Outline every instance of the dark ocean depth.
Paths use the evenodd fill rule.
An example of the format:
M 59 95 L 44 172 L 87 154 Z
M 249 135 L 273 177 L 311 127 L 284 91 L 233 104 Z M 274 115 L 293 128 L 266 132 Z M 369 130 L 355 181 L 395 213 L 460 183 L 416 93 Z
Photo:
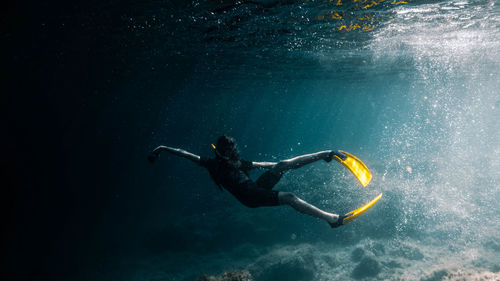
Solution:
M 0 47 L 2 55 L 1 95 L 2 241 L 1 280 L 90 280 L 159 281 L 230 280 L 229 273 L 254 281 L 401 280 L 500 280 L 500 3 L 492 0 L 431 1 L 335 0 L 200 0 L 90 1 L 11 3 L 1 12 Z M 326 211 L 343 214 L 360 206 L 382 192 L 383 197 L 373 208 L 351 223 L 333 230 L 326 222 L 298 213 L 288 206 L 251 209 L 240 204 L 228 191 L 220 192 L 205 169 L 189 161 L 164 152 L 154 165 L 147 161 L 148 154 L 159 144 L 180 148 L 205 157 L 215 157 L 211 145 L 223 134 L 235 137 L 242 158 L 252 161 L 277 161 L 326 149 L 345 150 L 362 159 L 372 172 L 374 180 L 364 189 L 340 163 L 321 161 L 286 173 L 274 189 L 291 192 Z M 263 171 L 251 171 L 255 180 Z

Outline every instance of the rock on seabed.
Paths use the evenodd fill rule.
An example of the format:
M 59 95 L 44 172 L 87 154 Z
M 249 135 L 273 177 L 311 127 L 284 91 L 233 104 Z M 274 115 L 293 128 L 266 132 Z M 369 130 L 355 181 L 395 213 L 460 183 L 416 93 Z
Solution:
M 351 276 L 356 279 L 360 279 L 364 278 L 373 277 L 377 276 L 380 272 L 381 271 L 381 267 L 378 261 L 370 257 L 364 257 L 361 261 L 354 269 Z

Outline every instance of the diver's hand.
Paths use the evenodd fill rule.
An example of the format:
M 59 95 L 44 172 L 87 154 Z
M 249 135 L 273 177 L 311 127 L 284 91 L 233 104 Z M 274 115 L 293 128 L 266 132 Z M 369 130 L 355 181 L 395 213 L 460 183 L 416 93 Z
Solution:
M 166 147 L 161 145 L 157 147 L 148 155 L 148 160 L 150 163 L 154 163 L 158 158 L 161 151 L 165 149 L 166 149 Z

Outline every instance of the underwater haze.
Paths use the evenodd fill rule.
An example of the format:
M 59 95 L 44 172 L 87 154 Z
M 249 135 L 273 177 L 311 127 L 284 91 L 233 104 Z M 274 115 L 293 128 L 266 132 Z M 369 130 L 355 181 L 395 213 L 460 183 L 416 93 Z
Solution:
M 19 25 L 13 16 L 6 20 L 17 28 L 1 36 L 9 48 L 10 82 L 20 80 L 8 101 L 25 110 L 24 116 L 7 109 L 7 148 L 27 155 L 7 163 L 14 201 L 9 207 L 5 280 L 80 280 L 181 281 L 238 270 L 248 271 L 254 280 L 318 281 L 335 280 L 500 280 L 500 3 L 492 0 L 462 0 L 458 1 L 274 0 L 234 1 L 227 0 L 161 1 L 112 1 L 56 8 L 38 3 L 48 13 L 33 12 L 30 22 Z M 333 229 L 323 221 L 298 213 L 288 206 L 251 209 L 240 204 L 228 191 L 220 192 L 206 170 L 185 159 L 164 153 L 153 166 L 145 157 L 158 145 L 176 146 L 205 157 L 214 157 L 211 145 L 223 133 L 236 139 L 242 158 L 252 161 L 276 161 L 327 149 L 342 149 L 359 157 L 373 173 L 372 182 L 364 189 L 350 172 L 338 163 L 321 161 L 286 173 L 274 190 L 291 192 L 324 210 L 342 214 L 359 207 L 383 192 L 383 198 L 371 209 L 348 225 Z M 251 177 L 255 180 L 261 172 L 252 170 Z

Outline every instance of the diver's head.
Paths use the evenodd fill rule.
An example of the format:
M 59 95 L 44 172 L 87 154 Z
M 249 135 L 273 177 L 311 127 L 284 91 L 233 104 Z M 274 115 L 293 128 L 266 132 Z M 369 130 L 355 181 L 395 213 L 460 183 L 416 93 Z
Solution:
M 239 159 L 239 155 L 237 147 L 235 142 L 233 138 L 228 136 L 223 135 L 225 136 L 220 136 L 217 141 L 217 146 L 216 144 L 215 151 L 217 156 L 228 160 L 235 160 Z

